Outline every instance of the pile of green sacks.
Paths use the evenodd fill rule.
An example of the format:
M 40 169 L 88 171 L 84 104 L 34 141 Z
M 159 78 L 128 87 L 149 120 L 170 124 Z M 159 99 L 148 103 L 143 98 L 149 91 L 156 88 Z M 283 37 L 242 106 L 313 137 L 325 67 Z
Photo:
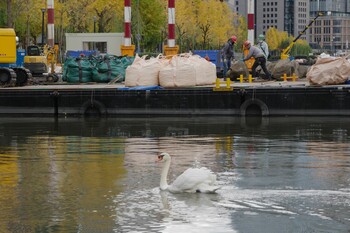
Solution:
M 71 83 L 86 83 L 90 82 L 107 83 L 112 81 L 117 82 L 123 82 L 125 79 L 125 71 L 127 67 L 133 63 L 134 57 L 122 56 L 116 56 L 107 54 L 103 56 L 91 56 L 69 57 L 65 60 L 63 67 L 63 73 L 62 80 Z

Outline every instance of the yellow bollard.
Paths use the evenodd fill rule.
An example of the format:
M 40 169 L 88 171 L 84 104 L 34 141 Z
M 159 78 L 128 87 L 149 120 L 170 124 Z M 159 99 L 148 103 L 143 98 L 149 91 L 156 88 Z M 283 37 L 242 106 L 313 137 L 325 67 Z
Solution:
M 296 74 L 294 72 L 292 76 L 292 81 L 295 82 L 297 78 Z
M 283 76 L 283 79 L 286 83 L 287 79 L 287 75 L 286 72 Z
M 253 79 L 251 74 L 249 74 L 248 78 L 248 82 L 251 83 L 252 83 Z
M 243 74 L 240 74 L 240 77 L 236 79 L 240 81 L 240 83 L 244 83 L 242 82 L 244 81 Z
M 226 87 L 229 88 L 230 88 L 231 80 L 230 78 L 226 78 Z
M 226 86 L 224 87 L 219 86 L 222 84 L 224 84 L 224 82 L 221 82 L 219 78 L 216 78 L 215 85 L 215 87 L 213 87 L 213 91 L 233 91 L 233 87 L 231 87 L 231 80 L 230 78 L 226 78 L 226 82 L 225 80 Z
M 216 88 L 220 88 L 220 79 L 218 78 L 216 78 Z

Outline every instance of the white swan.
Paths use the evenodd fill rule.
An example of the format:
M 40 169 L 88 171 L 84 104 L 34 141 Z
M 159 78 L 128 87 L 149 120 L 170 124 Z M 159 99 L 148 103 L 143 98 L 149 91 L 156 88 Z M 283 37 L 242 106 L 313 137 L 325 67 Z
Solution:
M 160 184 L 160 190 L 167 190 L 174 193 L 184 192 L 193 193 L 197 192 L 208 193 L 213 193 L 221 187 L 215 185 L 216 181 L 216 175 L 210 170 L 204 167 L 200 168 L 189 168 L 179 176 L 176 179 L 170 186 L 167 182 L 167 177 L 170 166 L 171 160 L 171 156 L 167 153 L 161 153 L 158 157 L 158 161 L 164 162 L 164 164 L 161 175 Z

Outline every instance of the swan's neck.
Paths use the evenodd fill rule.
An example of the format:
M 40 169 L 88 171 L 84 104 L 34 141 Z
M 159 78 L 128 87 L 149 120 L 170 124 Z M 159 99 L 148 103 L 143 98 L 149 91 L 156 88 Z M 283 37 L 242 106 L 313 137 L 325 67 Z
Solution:
M 161 175 L 160 184 L 160 189 L 162 190 L 166 190 L 168 188 L 167 177 L 171 161 L 171 159 L 169 159 L 164 163 Z

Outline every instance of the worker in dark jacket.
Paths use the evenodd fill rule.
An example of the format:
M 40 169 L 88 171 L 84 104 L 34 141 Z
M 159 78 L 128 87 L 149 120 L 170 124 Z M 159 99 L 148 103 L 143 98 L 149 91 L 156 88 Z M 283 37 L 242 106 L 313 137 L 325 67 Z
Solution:
M 224 75 L 225 77 L 228 70 L 231 66 L 231 60 L 234 59 L 234 44 L 236 43 L 237 39 L 237 37 L 236 36 L 232 36 L 232 37 L 228 39 L 228 40 L 225 44 L 222 50 L 222 54 L 224 70 Z
M 244 42 L 244 47 L 249 50 L 249 53 L 247 55 L 242 61 L 246 61 L 253 57 L 255 58 L 255 61 L 252 67 L 252 75 L 255 79 L 257 77 L 256 70 L 256 68 L 260 65 L 264 72 L 267 80 L 272 80 L 271 75 L 267 69 L 266 66 L 266 58 L 264 54 L 261 49 L 255 46 L 252 46 L 250 40 L 249 42 L 248 40 Z

